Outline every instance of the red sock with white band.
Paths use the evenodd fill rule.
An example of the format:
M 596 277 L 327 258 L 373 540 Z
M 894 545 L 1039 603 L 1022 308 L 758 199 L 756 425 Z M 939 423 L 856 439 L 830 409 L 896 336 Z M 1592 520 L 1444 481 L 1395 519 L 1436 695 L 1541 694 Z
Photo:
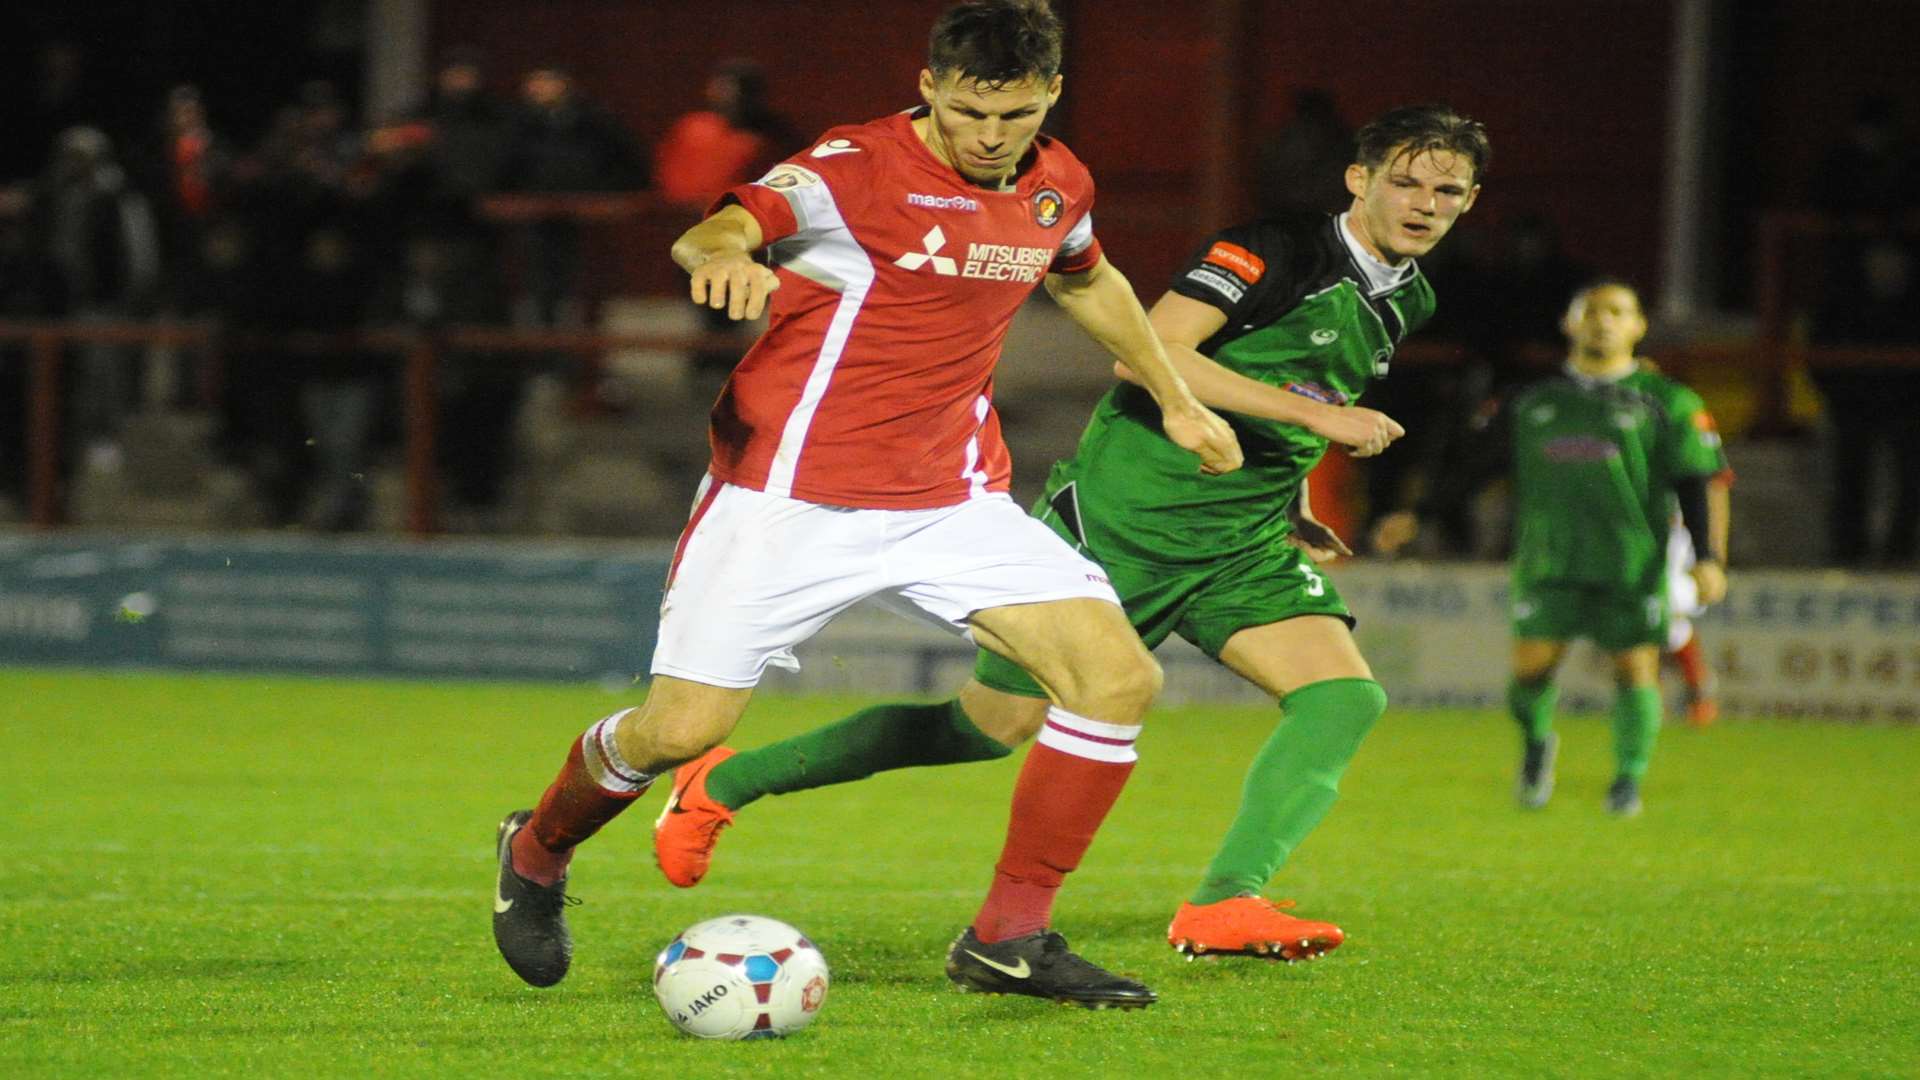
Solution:
M 1053 902 L 1065 875 L 1076 868 L 1124 786 L 1137 758 L 1133 745 L 1142 727 L 1090 721 L 1056 706 L 1049 709 L 1046 722 L 1024 764 L 1015 788 L 1007 837 L 990 892 L 972 927 L 983 942 L 1001 941 L 1044 930 L 1049 926 Z
M 511 842 L 513 867 L 520 876 L 548 886 L 564 876 L 574 848 L 646 792 L 655 777 L 627 766 L 614 743 L 614 731 L 621 719 L 635 710 L 628 709 L 596 722 L 574 743 L 560 773 L 542 797 L 527 825 L 520 829 Z

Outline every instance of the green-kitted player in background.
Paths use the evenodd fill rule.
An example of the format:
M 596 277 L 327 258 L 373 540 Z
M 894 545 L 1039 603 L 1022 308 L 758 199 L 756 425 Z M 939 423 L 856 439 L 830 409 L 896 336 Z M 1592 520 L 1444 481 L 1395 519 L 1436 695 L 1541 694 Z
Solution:
M 1557 669 L 1573 639 L 1587 638 L 1612 655 L 1618 690 L 1612 712 L 1617 771 L 1606 798 L 1609 811 L 1627 817 L 1641 810 L 1640 788 L 1661 722 L 1658 661 L 1667 636 L 1667 545 L 1674 507 L 1700 547 L 1692 572 L 1703 606 L 1725 596 L 1726 501 L 1708 498 L 1709 482 L 1729 473 L 1720 438 L 1699 395 L 1635 357 L 1648 326 L 1636 291 L 1621 282 L 1604 280 L 1577 292 L 1562 323 L 1571 349 L 1563 372 L 1520 389 L 1493 415 L 1471 466 L 1455 471 L 1419 507 L 1422 512 L 1463 500 L 1503 470 L 1513 472 L 1513 550 L 1510 598 L 1514 640 L 1509 706 L 1525 737 L 1516 795 L 1525 807 L 1542 808 L 1552 795 L 1557 737 L 1552 731 Z M 1392 554 L 1417 535 L 1419 513 L 1405 510 L 1377 523 L 1375 549 Z
M 1151 647 L 1175 632 L 1270 694 L 1281 706 L 1284 720 L 1251 760 L 1238 813 L 1196 892 L 1174 917 L 1168 941 L 1183 952 L 1249 953 L 1288 959 L 1318 956 L 1344 940 L 1337 925 L 1293 917 L 1259 894 L 1291 852 L 1330 810 L 1346 766 L 1385 707 L 1386 695 L 1352 641 L 1350 612 L 1316 562 L 1350 552 L 1308 513 L 1305 478 L 1333 441 L 1362 456 L 1379 452 L 1403 431 L 1389 417 L 1353 404 L 1371 380 L 1384 374 L 1396 347 L 1434 312 L 1434 293 L 1416 264 L 1473 204 L 1490 152 L 1483 126 L 1440 105 L 1394 109 L 1363 128 L 1345 181 L 1354 201 L 1342 215 L 1296 214 L 1225 229 L 1204 242 L 1150 314 L 1169 356 L 1198 397 L 1226 413 L 1246 455 L 1241 472 L 1203 478 L 1194 459 L 1154 428 L 1152 399 L 1139 385 L 1118 385 L 1100 402 L 1073 457 L 1056 465 L 1034 513 L 1104 567 L 1135 629 Z M 887 769 L 998 757 L 1038 732 L 1037 754 L 1068 745 L 1093 756 L 1103 741 L 1133 757 L 1116 732 L 1065 729 L 1049 718 L 1049 690 L 984 642 L 973 680 L 947 703 L 880 705 L 812 733 L 739 754 L 722 748 L 681 768 L 655 834 L 655 852 L 670 881 L 691 886 L 705 873 L 716 837 L 739 808 L 762 796 L 857 779 Z M 949 956 L 949 977 L 974 989 L 1036 994 L 1043 975 L 992 962 L 991 943 L 1043 928 L 1059 881 L 1010 875 L 1011 839 L 993 888 L 1010 903 L 977 919 Z M 1022 783 L 1014 804 L 1072 805 L 1080 834 L 1091 837 L 1117 793 L 1064 785 L 1042 790 Z

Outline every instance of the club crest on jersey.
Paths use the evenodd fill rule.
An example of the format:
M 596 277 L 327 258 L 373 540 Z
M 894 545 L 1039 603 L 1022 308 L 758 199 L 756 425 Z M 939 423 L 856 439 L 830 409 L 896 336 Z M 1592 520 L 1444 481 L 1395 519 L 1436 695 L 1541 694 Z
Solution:
M 1051 227 L 1060 221 L 1064 208 L 1064 200 L 1060 193 L 1049 187 L 1040 189 L 1032 196 L 1031 205 L 1034 221 L 1042 227 Z
M 820 175 L 800 166 L 784 163 L 772 169 L 758 183 L 773 190 L 784 191 L 818 184 L 822 181 Z

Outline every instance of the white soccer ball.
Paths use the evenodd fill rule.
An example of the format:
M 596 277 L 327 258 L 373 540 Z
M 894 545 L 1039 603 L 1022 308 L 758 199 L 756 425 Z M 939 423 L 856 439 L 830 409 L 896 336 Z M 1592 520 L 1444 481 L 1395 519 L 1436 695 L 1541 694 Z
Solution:
M 809 1025 L 824 1003 L 829 981 L 828 965 L 820 951 L 794 926 L 763 916 L 737 914 L 701 921 L 681 933 L 657 956 L 653 980 L 655 996 L 668 1019 L 680 1030 L 701 1038 L 734 1040 L 782 1037 Z

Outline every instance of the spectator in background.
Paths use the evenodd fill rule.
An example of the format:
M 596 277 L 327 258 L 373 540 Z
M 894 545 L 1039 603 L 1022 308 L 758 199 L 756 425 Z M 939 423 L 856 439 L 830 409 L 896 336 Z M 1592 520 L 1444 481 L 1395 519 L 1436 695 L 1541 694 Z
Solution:
M 1847 220 L 1827 253 L 1827 278 L 1812 322 L 1812 340 L 1819 345 L 1920 348 L 1914 316 L 1920 305 L 1916 242 L 1900 233 L 1893 216 L 1911 205 L 1902 193 L 1920 157 L 1903 131 L 1892 98 L 1878 95 L 1861 100 L 1840 142 L 1824 153 L 1813 193 L 1819 208 Z M 1915 403 L 1920 401 L 1920 369 L 1910 365 L 1815 367 L 1811 374 L 1826 403 L 1834 440 L 1828 521 L 1829 557 L 1844 565 L 1913 564 L 1920 547 L 1920 424 L 1915 424 Z M 1894 490 L 1885 538 L 1874 543 L 1871 513 L 1877 451 L 1883 446 L 1890 456 Z
M 27 369 L 25 348 L 13 342 L 0 342 L 0 518 L 6 517 L 24 501 L 26 441 Z M 32 248 L 24 216 L 26 193 L 0 191 L 0 319 L 32 318 L 42 313 L 40 265 Z
M 736 59 L 723 62 L 704 84 L 705 107 L 683 115 L 671 126 L 657 149 L 654 180 L 662 198 L 695 214 L 704 211 L 715 198 L 734 185 L 753 180 L 798 147 L 790 127 L 769 105 L 767 77 L 759 65 L 750 60 Z
M 45 270 L 45 314 L 82 323 L 110 323 L 134 317 L 152 297 L 160 268 L 155 222 L 149 202 L 130 185 L 107 136 L 96 128 L 74 127 L 61 134 L 53 157 L 32 195 L 30 232 L 33 257 Z M 117 440 L 120 425 L 136 405 L 139 385 L 134 359 L 123 346 L 96 344 L 80 348 L 73 381 L 73 430 L 78 444 L 85 448 L 89 467 L 112 469 L 120 464 Z
M 42 172 L 63 132 L 82 126 L 108 130 L 109 104 L 86 74 L 86 53 L 74 41 L 54 40 L 40 45 L 35 57 L 32 82 L 24 101 L 11 103 L 6 120 L 6 137 L 0 144 L 0 182 L 31 181 Z
M 519 359 L 484 353 L 450 354 L 441 371 L 439 447 L 450 505 L 450 523 L 457 528 L 499 525 L 489 518 L 497 511 L 511 464 L 514 424 L 526 383 Z M 447 324 L 498 323 L 506 306 L 495 276 L 472 277 L 461 262 L 456 240 L 427 231 L 408 239 L 399 268 L 387 276 L 375 298 L 370 319 L 379 325 L 408 325 L 429 331 Z
M 384 389 L 391 384 L 392 363 L 388 357 L 367 355 L 355 349 L 324 349 L 318 352 L 301 347 L 304 335 L 317 340 L 359 329 L 365 320 L 369 301 L 368 271 L 347 219 L 320 222 L 306 232 L 300 260 L 290 273 L 282 316 L 294 339 L 283 366 L 291 377 L 281 385 L 292 390 L 292 424 L 279 430 L 276 462 L 283 471 L 271 477 L 276 524 L 300 521 L 327 532 L 364 528 L 369 508 L 367 477 Z
M 550 64 L 530 71 L 523 80 L 521 107 L 511 129 L 502 176 L 505 189 L 530 192 L 565 193 L 636 190 L 646 187 L 648 172 L 645 150 L 617 119 L 581 94 L 571 73 Z M 523 235 L 523 291 L 518 322 L 541 326 L 581 326 L 586 321 L 579 287 L 582 267 L 580 225 L 569 217 L 551 216 L 532 224 Z
M 683 115 L 670 128 L 657 149 L 654 179 L 660 195 L 695 221 L 719 195 L 733 186 L 756 179 L 798 147 L 790 127 L 770 106 L 765 72 L 753 61 L 737 59 L 723 62 L 705 82 L 705 107 Z M 697 394 L 709 398 L 717 396 L 720 386 L 744 351 L 743 347 L 697 350 L 691 359 Z M 702 328 L 709 335 L 744 337 L 745 326 L 728 317 L 727 312 L 700 305 Z
M 162 259 L 167 269 L 166 304 L 177 308 L 179 296 L 193 289 L 183 278 L 197 263 L 196 255 L 206 229 L 218 211 L 231 165 L 231 150 L 210 126 L 204 102 L 197 87 L 179 84 L 170 90 L 163 104 L 153 142 L 141 167 L 144 188 L 154 196 L 162 243 Z
M 1340 117 L 1331 93 L 1325 89 L 1309 87 L 1295 90 L 1292 100 L 1293 113 L 1289 123 L 1260 142 L 1256 149 L 1254 176 L 1255 201 L 1262 217 L 1300 211 L 1335 214 L 1347 208 L 1352 199 L 1344 184 L 1345 169 L 1355 156 L 1354 133 Z

